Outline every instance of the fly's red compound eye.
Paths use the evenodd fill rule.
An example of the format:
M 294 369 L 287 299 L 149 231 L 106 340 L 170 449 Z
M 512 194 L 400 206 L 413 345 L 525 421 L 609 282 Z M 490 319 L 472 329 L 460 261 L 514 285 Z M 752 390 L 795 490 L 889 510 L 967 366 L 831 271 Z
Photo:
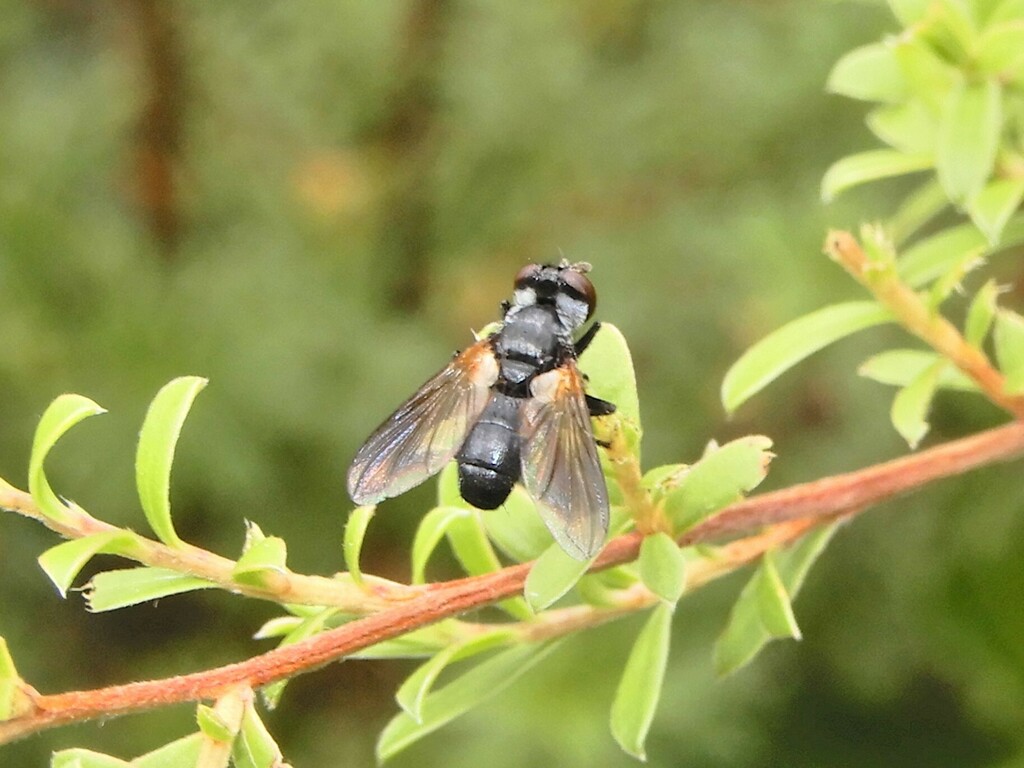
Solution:
M 565 270 L 562 275 L 565 285 L 587 304 L 588 310 L 587 319 L 593 315 L 597 303 L 596 291 L 592 283 L 583 273 L 570 268 Z
M 530 264 L 523 267 L 516 275 L 514 281 L 514 286 L 518 287 L 530 281 L 538 275 L 542 268 L 540 264 Z

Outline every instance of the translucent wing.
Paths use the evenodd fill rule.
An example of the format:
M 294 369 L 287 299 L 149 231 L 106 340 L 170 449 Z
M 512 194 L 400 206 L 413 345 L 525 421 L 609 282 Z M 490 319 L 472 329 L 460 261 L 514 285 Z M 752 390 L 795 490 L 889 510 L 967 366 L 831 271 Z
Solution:
M 523 484 L 536 503 L 547 526 L 556 540 L 567 553 L 579 559 L 588 559 L 601 548 L 608 530 L 609 506 L 607 491 L 598 456 L 585 397 L 583 379 L 574 361 L 570 360 L 568 364 L 537 376 L 531 384 L 532 398 L 526 401 L 521 412 L 520 432 L 523 440 L 521 452 Z
M 456 356 L 448 366 L 428 381 L 378 428 L 358 451 L 348 471 L 348 489 L 350 497 L 358 504 L 372 504 L 405 492 L 439 471 L 456 453 L 488 401 L 491 387 L 498 378 L 498 364 L 488 341 L 483 339 Z

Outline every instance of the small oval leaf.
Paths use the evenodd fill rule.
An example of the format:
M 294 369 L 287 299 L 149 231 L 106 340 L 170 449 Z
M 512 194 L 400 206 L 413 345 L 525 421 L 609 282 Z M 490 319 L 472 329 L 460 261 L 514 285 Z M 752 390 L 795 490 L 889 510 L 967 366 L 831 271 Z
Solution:
M 1010 310 L 998 310 L 996 315 L 994 331 L 994 343 L 996 356 L 1000 370 L 1005 377 L 1004 390 L 1007 394 L 1019 394 L 1024 392 L 1024 317 Z
M 134 764 L 117 758 L 90 750 L 79 748 L 73 748 L 53 753 L 49 768 L 134 768 Z
M 513 636 L 511 632 L 503 630 L 497 630 L 448 646 L 419 667 L 405 680 L 396 693 L 396 700 L 401 708 L 406 712 L 418 723 L 422 722 L 422 705 L 441 672 L 451 663 L 483 653 L 506 644 Z
M 567 593 L 587 571 L 593 559 L 581 561 L 569 555 L 557 544 L 553 544 L 535 561 L 525 582 L 524 593 L 528 605 L 535 611 L 544 610 Z
M 940 358 L 938 354 L 930 351 L 911 349 L 896 349 L 880 353 L 866 360 L 858 369 L 858 374 L 880 383 L 900 387 L 907 386 Z M 975 392 L 979 391 L 977 384 L 955 367 L 946 366 L 940 375 L 937 384 L 941 388 Z
M 197 765 L 204 742 L 203 734 L 196 732 L 161 747 L 133 760 L 130 768 L 180 768 Z
M 898 104 L 887 105 L 873 110 L 866 118 L 867 125 L 878 138 L 900 152 L 911 155 L 920 154 L 934 155 L 937 140 L 938 122 L 934 114 L 917 100 Z
M 828 168 L 821 182 L 821 199 L 827 203 L 835 199 L 841 192 L 864 183 L 926 170 L 932 167 L 934 162 L 930 153 L 917 153 L 909 154 L 893 149 L 877 149 L 863 152 L 841 158 Z
M 89 609 L 93 612 L 103 612 L 190 591 L 215 587 L 215 583 L 164 568 L 148 567 L 140 567 L 98 573 L 89 581 L 84 590 Z
M 998 245 L 1004 228 L 1015 211 L 1019 210 L 1024 194 L 1024 179 L 996 179 L 989 182 L 967 205 L 968 212 L 976 226 L 984 233 L 990 246 Z
M 769 550 L 763 557 L 761 568 L 761 577 L 758 583 L 758 600 L 761 623 L 772 637 L 801 639 L 801 634 L 794 615 L 789 595 L 775 566 L 774 553 Z
M 236 583 L 258 587 L 270 587 L 272 578 L 287 573 L 286 562 L 287 553 L 285 541 L 278 537 L 263 537 L 253 542 L 240 557 L 232 571 L 232 578 Z
M 843 55 L 835 65 L 829 75 L 826 88 L 829 92 L 861 100 L 887 102 L 899 102 L 905 99 L 907 92 L 906 83 L 892 47 L 885 42 L 869 44 L 855 49 Z
M 150 405 L 140 432 L 136 457 L 136 481 L 139 498 L 149 525 L 160 540 L 170 546 L 178 547 L 184 545 L 173 528 L 170 506 L 170 474 L 176 445 L 185 419 L 196 395 L 205 387 L 207 380 L 199 377 L 189 376 L 175 379 L 161 389 Z
M 938 178 L 952 201 L 962 204 L 980 192 L 991 173 L 996 157 L 1002 125 L 1002 96 L 1000 86 L 993 80 L 977 83 L 965 84 L 953 89 L 947 98 L 939 127 L 936 163 Z
M 432 554 L 454 520 L 468 516 L 472 513 L 463 507 L 440 506 L 434 508 L 421 519 L 414 538 L 412 550 L 412 584 L 425 584 L 425 568 Z
M 990 278 L 977 292 L 971 302 L 966 318 L 964 335 L 968 344 L 980 349 L 986 338 L 992 326 L 997 308 L 997 298 L 1000 291 L 996 281 Z
M 471 709 L 501 692 L 548 656 L 559 644 L 555 642 L 543 646 L 529 645 L 517 646 L 488 658 L 444 687 L 428 696 L 421 707 L 421 719 L 418 723 L 404 711 L 396 715 L 383 730 L 378 741 L 376 751 L 378 760 L 382 762 Z
M 37 562 L 57 588 L 62 598 L 66 598 L 67 592 L 81 570 L 94 555 L 101 553 L 109 553 L 128 554 L 127 550 L 135 543 L 135 534 L 120 530 L 99 533 L 64 542 L 51 548 L 38 557 Z
M 587 392 L 593 396 L 616 405 L 616 413 L 626 434 L 627 445 L 631 453 L 637 455 L 642 432 L 639 402 L 634 365 L 625 337 L 616 326 L 605 322 L 579 360 L 580 369 L 588 377 Z
M 950 362 L 944 358 L 940 358 L 928 366 L 907 385 L 898 392 L 893 401 L 890 413 L 891 420 L 898 433 L 904 438 L 913 451 L 930 429 L 927 418 L 937 386 L 939 378 Z
M 645 760 L 644 744 L 658 704 L 667 663 L 670 643 L 672 608 L 663 603 L 656 606 L 635 641 L 617 689 L 611 712 L 611 729 L 613 737 L 624 751 L 641 760 Z
M 28 483 L 31 496 L 42 512 L 49 518 L 59 522 L 68 522 L 68 507 L 53 491 L 44 472 L 44 461 L 48 453 L 60 438 L 72 427 L 86 418 L 107 412 L 103 408 L 88 398 L 75 394 L 65 394 L 56 398 L 47 408 L 40 419 L 35 432 L 30 457 Z
M 344 530 L 343 549 L 346 566 L 355 584 L 362 586 L 363 581 L 360 563 L 360 552 L 369 524 L 375 513 L 375 506 L 361 506 L 353 510 L 350 514 Z
M 692 466 L 676 487 L 665 495 L 663 508 L 677 531 L 688 529 L 724 507 L 742 498 L 743 494 L 755 488 L 764 478 L 773 455 L 769 450 L 773 442 L 765 436 L 753 435 L 733 440 L 723 446 L 710 448 L 700 460 Z
M 750 662 L 773 637 L 765 626 L 761 603 L 761 593 L 766 587 L 760 583 L 764 576 L 763 569 L 759 568 L 745 586 L 731 611 L 727 626 L 715 644 L 714 653 L 714 666 L 717 674 L 721 676 L 733 673 Z M 790 600 L 795 599 L 811 566 L 827 545 L 838 524 L 834 523 L 814 530 L 786 549 L 773 555 L 773 566 L 783 590 Z
M 263 723 L 251 702 L 247 702 L 241 725 L 232 747 L 232 759 L 234 768 L 284 768 L 284 759 L 281 750 Z
M 685 559 L 682 551 L 673 538 L 666 533 L 660 532 L 643 538 L 638 562 L 640 578 L 648 589 L 668 604 L 674 605 L 682 595 L 685 587 Z
M 732 413 L 744 402 L 786 371 L 815 352 L 846 336 L 870 327 L 894 321 L 889 311 L 873 301 L 855 301 L 825 307 L 786 324 L 750 347 L 728 371 L 722 383 L 721 398 L 727 412 Z

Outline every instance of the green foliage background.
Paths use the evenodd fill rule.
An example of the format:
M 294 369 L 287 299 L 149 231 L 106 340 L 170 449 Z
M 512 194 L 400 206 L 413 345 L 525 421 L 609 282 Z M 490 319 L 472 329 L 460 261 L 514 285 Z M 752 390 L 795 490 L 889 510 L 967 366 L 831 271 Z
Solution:
M 857 288 L 818 252 L 827 225 L 848 226 L 889 210 L 877 184 L 825 209 L 817 198 L 821 173 L 834 159 L 870 144 L 861 105 L 822 93 L 828 71 L 842 53 L 896 27 L 884 5 L 796 1 L 778 3 L 605 0 L 520 4 L 479 1 L 160 3 L 155 37 L 145 2 L 0 2 L 0 473 L 20 482 L 37 416 L 60 391 L 80 391 L 112 410 L 61 441 L 50 474 L 56 489 L 115 524 L 143 527 L 131 481 L 134 441 L 145 407 L 161 384 L 189 372 L 212 380 L 188 421 L 174 472 L 175 521 L 182 537 L 236 556 L 246 517 L 287 540 L 293 569 L 328 573 L 340 567 L 346 463 L 368 432 L 478 328 L 493 318 L 521 264 L 567 257 L 592 261 L 600 314 L 629 338 L 638 371 L 648 462 L 693 461 L 707 442 L 755 432 L 772 436 L 778 456 L 765 487 L 777 487 L 895 456 L 906 450 L 887 423 L 889 392 L 853 376 L 857 362 L 886 341 L 878 330 L 820 355 L 726 420 L 717 398 L 721 376 L 744 348 L 785 321 L 830 301 L 860 296 Z M 646 750 L 654 766 L 988 766 L 1024 761 L 1024 659 L 1020 604 L 1024 567 L 1019 467 L 994 468 L 889 505 L 840 531 L 795 605 L 805 640 L 771 647 L 753 666 L 720 683 L 712 680 L 710 647 L 742 582 L 733 578 L 680 605 L 663 699 Z M 0 627 L 25 678 L 47 692 L 167 675 L 237 660 L 264 647 L 247 638 L 274 609 L 217 593 L 193 594 L 113 614 L 87 615 L 76 596 L 62 603 L 34 562 L 54 537 L 32 522 L 0 520 Z M 395 766 L 632 765 L 607 733 L 608 706 L 638 622 L 630 621 L 575 637 L 511 692 L 394 759 Z M 392 694 L 411 664 L 350 661 L 294 681 L 268 724 L 295 766 L 370 766 L 374 736 L 394 711 Z M 130 757 L 185 733 L 195 711 L 186 708 L 58 731 L 3 750 L 4 765 L 43 765 L 53 749 L 77 744 Z M 370 527 L 365 570 L 404 579 L 411 531 L 434 491 L 430 485 L 386 505 Z M 944 395 L 937 405 L 930 442 L 968 433 L 1001 419 L 990 406 Z M 1019 273 L 1004 263 L 1002 278 L 1020 292 Z

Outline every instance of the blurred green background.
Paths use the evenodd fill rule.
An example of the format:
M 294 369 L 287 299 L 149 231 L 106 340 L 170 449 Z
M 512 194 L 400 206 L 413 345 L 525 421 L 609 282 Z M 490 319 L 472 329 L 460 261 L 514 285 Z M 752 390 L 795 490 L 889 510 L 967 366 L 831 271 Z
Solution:
M 179 532 L 190 541 L 236 556 L 247 518 L 289 542 L 289 564 L 298 571 L 329 573 L 341 567 L 345 466 L 368 431 L 496 313 L 520 265 L 565 257 L 593 262 L 600 318 L 619 325 L 633 347 L 646 426 L 645 464 L 694 460 L 706 442 L 758 431 L 774 438 L 778 455 L 765 487 L 778 487 L 890 458 L 906 451 L 886 421 L 890 393 L 853 375 L 861 358 L 903 339 L 897 331 L 875 331 L 821 354 L 726 420 L 717 397 L 722 374 L 745 347 L 786 320 L 859 290 L 819 253 L 825 230 L 885 215 L 891 200 L 875 187 L 827 209 L 818 200 L 819 176 L 834 158 L 871 145 L 861 106 L 823 93 L 826 74 L 839 55 L 896 27 L 881 3 L 598 0 L 522 3 L 440 0 L 222 2 L 125 0 L 0 0 L 0 475 L 23 487 L 32 428 L 48 401 L 65 390 L 89 395 L 111 412 L 72 431 L 53 455 L 53 485 L 101 518 L 142 530 L 132 479 L 134 440 L 148 400 L 168 380 L 183 373 L 209 376 L 180 443 L 172 492 Z M 844 529 L 816 567 L 795 606 L 806 640 L 772 646 L 749 668 L 723 682 L 712 679 L 710 648 L 744 577 L 729 578 L 680 604 L 665 692 L 647 748 L 653 766 L 1024 766 L 1024 566 L 1019 465 L 989 469 L 875 510 Z M 249 638 L 275 607 L 209 591 L 104 615 L 88 615 L 77 595 L 60 601 L 34 561 L 56 538 L 36 524 L 7 515 L 0 522 L 0 628 L 24 677 L 46 693 L 168 675 L 238 660 L 269 647 Z M 401 755 L 394 766 L 633 765 L 607 733 L 607 712 L 638 618 L 576 637 L 511 691 Z M 268 722 L 294 766 L 372 766 L 374 737 L 396 709 L 391 696 L 413 663 L 347 662 L 295 680 Z M 56 731 L 0 750 L 3 766 L 44 766 L 52 749 L 81 745 L 130 758 L 192 730 L 194 708 L 183 708 Z M 364 569 L 405 579 L 412 530 L 434 493 L 431 483 L 383 507 L 371 529 Z M 994 409 L 959 395 L 939 400 L 931 443 L 1000 422 Z

